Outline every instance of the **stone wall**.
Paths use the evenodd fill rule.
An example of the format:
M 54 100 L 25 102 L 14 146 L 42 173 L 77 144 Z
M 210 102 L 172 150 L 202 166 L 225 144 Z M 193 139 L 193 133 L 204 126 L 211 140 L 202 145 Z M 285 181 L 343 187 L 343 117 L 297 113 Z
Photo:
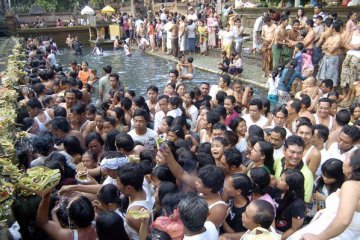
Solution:
M 46 21 L 49 26 L 55 26 L 56 20 L 59 19 L 60 19 L 66 23 L 69 22 L 70 19 L 74 19 L 76 23 L 78 18 L 79 20 L 82 16 L 78 13 L 64 12 L 60 12 L 56 13 L 49 13 L 41 15 L 42 18 Z M 23 13 L 19 13 L 16 15 L 18 26 L 18 27 L 22 24 L 24 23 L 29 24 L 33 23 L 35 19 L 35 16 Z

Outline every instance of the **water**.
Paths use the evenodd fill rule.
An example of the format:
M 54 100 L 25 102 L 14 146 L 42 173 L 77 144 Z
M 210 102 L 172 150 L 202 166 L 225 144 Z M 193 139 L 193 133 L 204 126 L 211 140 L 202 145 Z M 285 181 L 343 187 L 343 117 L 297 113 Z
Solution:
M 70 51 L 66 49 L 62 49 L 57 57 L 61 64 L 65 66 L 70 60 L 75 60 L 79 63 L 84 60 L 89 63 L 89 68 L 97 70 L 98 77 L 102 77 L 104 73 L 102 68 L 107 65 L 111 65 L 114 73 L 118 73 L 121 80 L 127 89 L 135 90 L 137 95 L 146 96 L 146 89 L 151 85 L 158 86 L 162 93 L 168 79 L 168 73 L 170 69 L 175 68 L 176 63 L 171 61 L 151 56 L 134 50 L 132 57 L 126 57 L 124 51 L 104 50 L 104 55 L 100 56 L 96 56 L 91 54 L 92 49 L 84 47 L 82 56 L 76 56 L 70 53 Z M 191 82 L 187 81 L 184 82 L 187 89 L 191 89 L 204 81 L 212 85 L 217 83 L 218 75 L 213 73 L 194 69 L 194 78 Z M 255 95 L 263 95 L 263 92 L 256 90 Z

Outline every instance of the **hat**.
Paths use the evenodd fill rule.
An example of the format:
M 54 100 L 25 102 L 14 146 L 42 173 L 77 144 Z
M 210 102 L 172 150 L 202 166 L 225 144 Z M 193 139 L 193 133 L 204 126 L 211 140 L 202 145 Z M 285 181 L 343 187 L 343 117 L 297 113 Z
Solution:
M 101 169 L 110 169 L 115 170 L 119 168 L 120 167 L 124 166 L 128 161 L 127 157 L 119 157 L 115 158 L 106 158 L 101 161 L 100 165 Z
M 105 66 L 104 65 L 103 70 L 109 73 L 112 71 L 112 67 L 109 65 Z

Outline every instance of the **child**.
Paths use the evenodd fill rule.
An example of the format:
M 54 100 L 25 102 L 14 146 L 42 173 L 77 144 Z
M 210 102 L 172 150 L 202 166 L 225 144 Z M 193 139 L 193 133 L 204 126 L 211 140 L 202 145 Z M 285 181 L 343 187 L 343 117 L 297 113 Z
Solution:
M 165 94 L 170 97 L 175 95 L 175 91 L 176 85 L 171 83 L 167 83 L 165 91 Z
M 169 116 L 171 116 L 175 118 L 183 115 L 182 106 L 182 99 L 180 97 L 176 96 L 171 96 L 168 100 L 168 108 L 169 110 L 166 115 Z
M 320 89 L 317 85 L 317 81 L 314 77 L 310 77 L 303 81 L 303 85 L 304 89 L 300 92 L 299 93 L 303 94 L 307 94 L 312 100 L 313 101 L 317 99 L 321 93 Z
M 270 76 L 267 81 L 266 86 L 268 89 L 268 95 L 267 99 L 270 101 L 271 105 L 276 106 L 279 100 L 277 89 L 279 80 L 278 71 L 277 69 L 274 69 L 271 74 L 271 78 Z
M 235 53 L 232 53 L 232 58 L 233 56 L 231 63 L 230 63 L 228 71 L 230 75 L 236 76 L 241 74 L 243 70 L 242 65 L 242 60 L 239 54 Z
M 221 52 L 222 62 L 218 63 L 218 69 L 219 69 L 223 72 L 228 72 L 229 67 L 230 63 L 230 59 L 227 56 L 226 50 Z
M 322 175 L 316 179 L 314 188 L 313 199 L 312 204 L 309 204 L 308 208 L 308 212 L 307 216 L 312 217 L 314 216 L 316 212 L 320 210 L 325 208 L 325 201 L 328 196 L 332 193 L 337 191 L 342 185 L 345 179 L 342 169 L 343 163 L 339 159 L 331 158 L 324 162 L 321 168 Z
M 96 44 L 92 52 L 92 54 L 97 55 L 103 55 L 103 50 L 100 45 L 101 44 L 97 43 Z
M 132 56 L 129 44 L 130 40 L 130 38 L 128 38 L 125 40 L 124 49 L 125 53 L 127 57 L 131 57 Z
M 314 68 L 312 64 L 312 60 L 311 55 L 310 55 L 305 52 L 303 53 L 302 54 L 302 63 L 301 72 L 303 76 L 308 77 L 312 76 L 314 71 Z
M 185 80 L 191 80 L 193 79 L 192 72 L 190 73 L 188 72 L 190 64 L 191 66 L 191 72 L 192 70 L 192 64 L 187 62 L 186 63 L 185 56 L 183 54 L 179 56 L 179 62 L 176 67 L 179 73 L 179 79 L 180 81 Z M 193 60 L 191 57 L 191 61 Z
M 208 35 L 208 31 L 206 26 L 204 26 L 204 22 L 201 20 L 199 21 L 198 32 L 199 36 L 200 54 L 202 55 L 206 55 L 208 54 L 207 49 Z

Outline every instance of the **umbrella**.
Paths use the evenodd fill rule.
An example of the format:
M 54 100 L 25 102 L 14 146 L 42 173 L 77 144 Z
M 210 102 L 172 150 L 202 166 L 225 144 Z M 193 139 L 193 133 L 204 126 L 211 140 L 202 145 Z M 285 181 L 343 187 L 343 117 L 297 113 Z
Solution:
M 81 15 L 94 15 L 95 13 L 95 11 L 91 8 L 89 6 L 85 6 L 81 11 Z
M 115 9 L 108 5 L 109 6 L 104 7 L 101 11 L 103 13 L 115 13 Z
M 37 5 L 32 5 L 30 11 L 29 10 L 29 15 L 39 15 L 47 13 L 46 10 L 41 7 Z

